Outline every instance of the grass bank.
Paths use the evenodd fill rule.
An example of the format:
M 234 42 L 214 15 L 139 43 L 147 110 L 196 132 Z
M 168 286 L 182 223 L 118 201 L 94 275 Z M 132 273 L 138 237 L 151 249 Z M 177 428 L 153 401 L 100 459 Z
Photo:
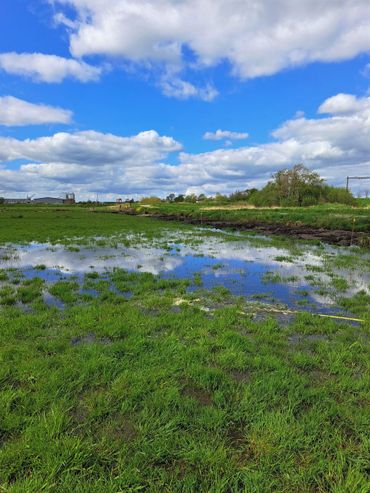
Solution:
M 218 205 L 220 206 L 196 204 L 180 204 L 164 203 L 154 205 L 148 209 L 151 213 L 167 215 L 174 214 L 197 218 L 210 219 L 221 221 L 262 222 L 284 224 L 292 226 L 297 225 L 301 225 L 316 228 L 351 230 L 357 231 L 370 232 L 370 208 L 366 207 L 352 207 L 336 205 L 327 205 L 307 207 L 277 208 L 255 208 L 246 204 Z
M 316 239 L 345 245 L 358 244 L 365 246 L 370 246 L 370 209 L 366 206 L 353 207 L 336 205 L 327 205 L 307 207 L 273 208 L 257 208 L 244 203 L 238 204 L 221 204 L 216 206 L 213 204 L 157 203 L 149 206 L 143 204 L 135 205 L 127 210 L 121 208 L 121 211 L 136 214 L 155 216 L 163 219 L 174 220 L 196 224 L 213 225 L 217 227 L 235 227 L 241 229 L 255 229 L 267 232 L 298 237 L 304 239 Z M 120 206 L 112 206 L 111 210 L 120 211 Z

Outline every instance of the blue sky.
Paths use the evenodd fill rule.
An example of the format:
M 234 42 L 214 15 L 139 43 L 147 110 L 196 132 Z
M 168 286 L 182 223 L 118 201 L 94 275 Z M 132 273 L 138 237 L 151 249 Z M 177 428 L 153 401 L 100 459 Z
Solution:
M 110 200 L 117 196 L 166 195 L 172 192 L 210 194 L 263 185 L 275 170 L 300 162 L 320 172 L 331 184 L 342 185 L 347 174 L 370 174 L 370 136 L 370 3 L 364 0 L 339 0 L 328 6 L 324 0 L 302 0 L 298 6 L 282 0 L 261 0 L 257 10 L 251 0 L 148 0 L 2 0 L 0 9 L 0 195 L 57 194 L 74 190 L 81 199 L 90 198 L 97 192 Z M 365 193 L 363 183 L 354 191 Z

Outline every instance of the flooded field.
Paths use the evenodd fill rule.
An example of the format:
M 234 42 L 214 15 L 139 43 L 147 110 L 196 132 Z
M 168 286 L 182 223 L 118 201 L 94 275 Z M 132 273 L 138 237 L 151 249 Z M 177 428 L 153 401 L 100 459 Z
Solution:
M 356 248 L 345 248 L 280 241 L 267 237 L 195 228 L 190 231 L 161 230 L 157 237 L 131 233 L 107 237 L 76 239 L 54 244 L 48 243 L 8 244 L 0 247 L 0 266 L 6 280 L 39 279 L 45 281 L 47 287 L 63 279 L 72 279 L 79 283 L 81 294 L 98 295 L 98 291 L 94 289 L 94 281 L 105 279 L 108 283 L 112 273 L 118 269 L 133 272 L 149 273 L 165 279 L 183 279 L 189 282 L 187 290 L 191 292 L 201 289 L 224 288 L 231 294 L 266 303 L 277 303 L 292 309 L 303 309 L 319 313 L 345 313 L 338 305 L 338 298 L 352 297 L 359 292 L 370 293 L 369 255 Z M 46 288 L 43 293 L 45 302 L 62 307 Z M 114 289 L 113 282 L 109 288 Z
M 80 207 L 0 209 L 0 489 L 11 492 L 72 491 L 108 493 L 142 491 L 195 492 L 367 492 L 370 297 L 369 293 L 370 251 L 359 247 L 333 247 L 317 242 L 305 243 L 298 240 L 216 230 L 146 218 L 97 213 Z

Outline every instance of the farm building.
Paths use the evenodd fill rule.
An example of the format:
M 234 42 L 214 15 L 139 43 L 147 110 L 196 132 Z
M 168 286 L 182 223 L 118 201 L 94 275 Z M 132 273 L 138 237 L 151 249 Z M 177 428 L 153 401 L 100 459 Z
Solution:
M 37 198 L 32 200 L 32 203 L 35 204 L 49 204 L 54 205 L 59 204 L 63 204 L 65 203 L 64 199 L 60 198 L 48 197 L 43 197 L 41 198 Z
M 67 193 L 64 198 L 58 197 L 42 197 L 33 199 L 32 197 L 22 198 L 4 198 L 0 197 L 0 203 L 9 204 L 7 205 L 18 204 L 48 204 L 52 205 L 71 204 L 75 204 L 75 193 Z
M 1 202 L 3 201 L 4 204 L 29 204 L 33 201 L 29 198 L 24 199 L 16 198 L 4 198 Z

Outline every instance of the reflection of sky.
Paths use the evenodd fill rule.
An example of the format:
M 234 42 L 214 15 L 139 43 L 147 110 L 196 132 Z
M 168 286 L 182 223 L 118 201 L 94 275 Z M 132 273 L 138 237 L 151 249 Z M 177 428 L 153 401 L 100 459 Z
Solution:
M 26 277 L 38 276 L 52 282 L 62 275 L 82 275 L 87 272 L 96 271 L 100 273 L 118 268 L 134 271 L 147 272 L 165 277 L 190 278 L 196 273 L 201 273 L 203 287 L 225 286 L 234 294 L 250 297 L 266 294 L 266 300 L 282 302 L 292 307 L 297 300 L 306 299 L 317 306 L 321 306 L 320 311 L 328 311 L 334 302 L 330 296 L 314 293 L 316 288 L 308 285 L 305 276 L 312 275 L 330 289 L 331 280 L 327 273 L 313 272 L 307 267 L 323 266 L 323 260 L 316 246 L 306 246 L 303 255 L 294 258 L 294 262 L 276 260 L 276 257 L 291 257 L 289 250 L 272 246 L 257 246 L 247 241 L 223 241 L 222 237 L 202 237 L 202 243 L 195 246 L 182 245 L 180 236 L 168 235 L 167 244 L 174 243 L 172 251 L 153 246 L 148 246 L 144 239 L 137 238 L 137 247 L 126 247 L 118 243 L 117 248 L 93 246 L 93 248 L 81 247 L 79 251 L 70 251 L 63 245 L 33 244 L 0 248 L 0 259 L 8 254 L 13 254 L 13 258 L 0 260 L 0 268 L 16 268 L 22 270 Z M 335 274 L 346 278 L 351 286 L 346 294 L 350 296 L 361 289 L 369 292 L 368 285 L 369 281 L 368 274 L 358 270 L 343 270 L 336 269 Z M 279 273 L 283 278 L 293 277 L 298 279 L 288 282 L 263 282 L 263 275 L 268 272 Z M 310 295 L 304 298 L 295 291 L 299 290 L 307 290 Z M 36 270 L 32 267 L 43 264 L 47 270 Z M 180 251 L 175 251 L 176 246 Z
M 21 269 L 28 269 L 33 266 L 40 265 L 45 265 L 47 269 L 54 269 L 64 274 L 75 274 L 80 275 L 92 271 L 103 272 L 117 267 L 128 270 L 138 270 L 155 274 L 174 269 L 182 262 L 181 258 L 166 254 L 161 249 L 143 247 L 135 248 L 101 248 L 97 247 L 93 249 L 82 248 L 77 252 L 68 251 L 62 246 L 55 246 L 49 250 L 47 244 L 32 244 L 27 246 L 21 246 L 16 253 L 16 258 L 3 262 L 3 268 L 7 268 L 11 267 Z M 41 276 L 43 271 L 39 271 Z

